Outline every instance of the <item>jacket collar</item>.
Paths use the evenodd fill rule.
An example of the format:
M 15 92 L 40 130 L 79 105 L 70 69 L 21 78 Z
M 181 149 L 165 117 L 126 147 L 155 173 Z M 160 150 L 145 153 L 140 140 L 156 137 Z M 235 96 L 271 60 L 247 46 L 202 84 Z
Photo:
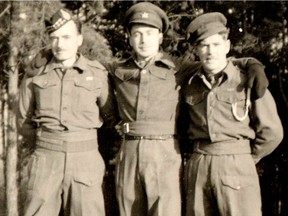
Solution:
M 73 64 L 71 68 L 75 68 L 80 70 L 78 71 L 85 72 L 87 69 L 88 61 L 82 54 L 78 53 L 77 54 L 77 59 L 75 63 Z M 43 73 L 47 73 L 47 72 L 52 70 L 59 69 L 63 68 L 63 65 L 57 62 L 55 58 L 53 57 L 50 62 L 46 65 L 46 67 Z
M 157 54 L 149 60 L 149 62 L 143 67 L 140 65 L 136 59 L 136 57 L 135 53 L 131 53 L 133 54 L 126 60 L 127 63 L 133 61 L 137 67 L 142 68 L 143 68 L 149 65 L 153 65 L 157 66 L 164 67 L 171 69 L 174 69 L 176 67 L 170 56 L 168 54 L 161 52 L 160 52 Z

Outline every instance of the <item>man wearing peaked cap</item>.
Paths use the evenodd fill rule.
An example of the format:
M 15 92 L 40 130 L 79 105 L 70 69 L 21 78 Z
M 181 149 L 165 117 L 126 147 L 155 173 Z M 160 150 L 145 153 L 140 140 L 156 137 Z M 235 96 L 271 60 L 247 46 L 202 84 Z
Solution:
M 176 132 L 175 121 L 177 114 L 179 90 L 175 88 L 176 84 L 175 77 L 175 65 L 170 57 L 164 55 L 159 49 L 163 38 L 163 33 L 168 29 L 168 19 L 164 11 L 157 6 L 151 3 L 144 2 L 133 5 L 126 13 L 124 22 L 133 52 L 129 58 L 112 65 L 110 72 L 114 83 L 118 104 L 119 114 L 122 121 L 118 127 L 123 136 L 123 142 L 118 154 L 116 169 L 116 194 L 121 216 L 181 216 L 181 195 L 180 191 L 181 171 L 181 158 L 178 141 L 175 136 Z
M 105 167 L 101 156 L 98 151 L 97 136 L 97 129 L 101 127 L 104 119 L 107 126 L 115 127 L 113 122 L 117 119 L 113 95 L 107 76 L 107 71 L 98 61 L 90 61 L 78 52 L 78 47 L 82 44 L 81 25 L 71 15 L 68 11 L 61 9 L 55 13 L 46 25 L 53 56 L 52 59 L 43 59 L 47 62 L 36 68 L 37 72 L 33 74 L 26 74 L 22 81 L 19 96 L 18 123 L 21 133 L 27 141 L 33 141 L 35 149 L 30 160 L 28 180 L 27 196 L 24 207 L 24 216 L 31 216 L 58 215 L 61 208 L 64 215 L 94 215 L 105 216 L 104 201 L 102 191 L 102 183 Z
M 245 85 L 247 81 L 247 73 L 235 66 L 227 57 L 230 47 L 228 36 L 229 32 L 226 26 L 226 19 L 222 13 L 206 13 L 194 19 L 187 29 L 189 42 L 195 44 L 195 52 L 199 57 L 201 65 L 198 71 L 188 78 L 182 90 L 187 109 L 186 117 L 189 121 L 188 136 L 193 147 L 193 152 L 186 164 L 185 172 L 186 208 L 186 216 L 212 216 L 217 215 L 224 216 L 228 215 L 233 216 L 261 216 L 261 198 L 259 181 L 255 165 L 261 159 L 269 154 L 276 148 L 283 138 L 283 129 L 277 111 L 275 102 L 270 92 L 266 90 L 261 98 L 251 98 L 251 88 Z

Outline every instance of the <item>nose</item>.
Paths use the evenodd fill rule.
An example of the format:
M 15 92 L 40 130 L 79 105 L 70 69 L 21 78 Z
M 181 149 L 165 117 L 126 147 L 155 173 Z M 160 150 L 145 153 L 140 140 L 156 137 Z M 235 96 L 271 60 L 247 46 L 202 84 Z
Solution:
M 61 48 L 63 45 L 63 40 L 60 38 L 58 39 L 56 44 L 58 48 Z
M 148 37 L 144 35 L 146 34 L 142 34 L 141 36 L 141 40 L 140 41 L 142 44 L 146 42 L 147 38 Z
M 211 54 L 215 52 L 216 50 L 215 46 L 211 45 L 209 45 L 208 48 L 208 53 Z

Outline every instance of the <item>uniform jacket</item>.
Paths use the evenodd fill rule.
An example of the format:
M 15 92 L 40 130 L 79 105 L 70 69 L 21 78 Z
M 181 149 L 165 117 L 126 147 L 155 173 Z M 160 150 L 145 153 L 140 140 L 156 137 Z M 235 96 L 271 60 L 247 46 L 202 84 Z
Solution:
M 107 72 L 103 66 L 98 61 L 91 61 L 80 55 L 78 59 L 72 67 L 68 69 L 64 75 L 60 66 L 53 58 L 38 74 L 31 77 L 26 75 L 23 79 L 20 89 L 18 121 L 22 134 L 30 135 L 34 133 L 36 128 L 40 128 L 51 131 L 62 131 L 66 130 L 73 131 L 79 131 L 89 129 L 93 129 L 101 127 L 103 120 L 111 123 L 115 117 L 116 106 L 114 102 L 113 93 L 109 84 Z
M 245 85 L 247 76 L 244 71 L 241 71 L 230 62 L 222 72 L 222 74 L 216 86 L 212 87 L 203 74 L 201 67 L 189 80 L 183 88 L 183 96 L 186 104 L 188 104 L 188 110 L 190 122 L 188 130 L 190 139 L 195 140 L 209 140 L 213 143 L 225 141 L 230 141 L 242 139 L 251 139 L 251 145 L 252 153 L 255 158 L 259 159 L 271 153 L 277 146 L 283 138 L 283 131 L 274 100 L 268 89 L 262 98 L 251 101 L 251 106 L 249 110 L 249 115 L 242 121 L 237 120 L 232 111 L 232 106 L 236 104 L 236 114 L 241 117 L 245 115 L 245 106 L 247 95 Z

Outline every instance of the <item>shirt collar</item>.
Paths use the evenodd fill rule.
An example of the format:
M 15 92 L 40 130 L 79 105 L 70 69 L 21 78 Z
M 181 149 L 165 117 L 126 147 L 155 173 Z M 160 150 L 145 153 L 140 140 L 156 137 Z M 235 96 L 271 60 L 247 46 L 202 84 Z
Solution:
M 238 73 L 238 69 L 239 70 L 237 66 L 233 65 L 234 64 L 230 61 L 229 60 L 226 66 L 222 71 L 227 77 L 229 82 L 235 78 Z M 195 76 L 198 76 L 203 79 L 204 78 L 206 79 L 203 71 L 203 67 L 199 67 L 201 68 L 189 79 L 189 84 L 191 84 L 192 80 Z
M 175 67 L 175 65 L 171 58 L 168 54 L 165 54 L 161 52 L 158 53 L 150 59 L 144 67 L 141 66 L 136 59 L 136 57 L 135 53 L 132 53 L 132 56 L 131 56 L 133 60 L 138 67 L 143 68 L 149 65 L 153 64 L 158 66 L 162 66 L 174 69 Z
M 76 68 L 80 70 L 82 72 L 86 71 L 88 63 L 87 65 L 87 61 L 88 61 L 82 54 L 78 53 L 77 54 L 78 57 L 75 63 L 73 64 L 71 68 Z M 55 58 L 53 57 L 50 62 L 46 65 L 46 67 L 44 71 L 44 73 L 48 73 L 46 72 L 59 68 L 63 68 L 63 65 L 57 62 Z

